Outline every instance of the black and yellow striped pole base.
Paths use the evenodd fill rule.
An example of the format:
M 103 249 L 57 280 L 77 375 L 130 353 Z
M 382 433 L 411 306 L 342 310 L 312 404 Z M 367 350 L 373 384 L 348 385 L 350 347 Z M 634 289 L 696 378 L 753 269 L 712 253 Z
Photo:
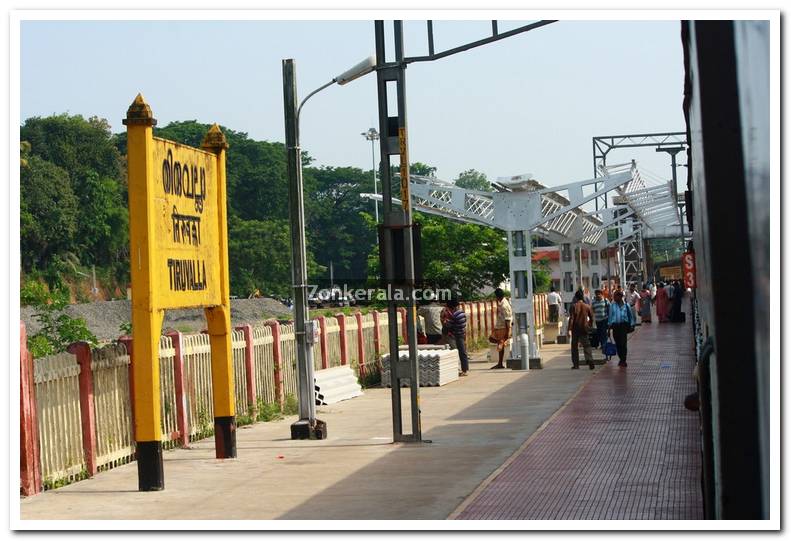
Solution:
M 236 428 L 235 417 L 230 416 L 228 417 L 215 417 L 215 447 L 217 459 L 236 458 Z
M 164 479 L 162 449 L 162 445 L 161 441 L 143 441 L 136 443 L 136 452 L 138 467 L 138 473 L 139 491 L 159 491 L 164 489 Z

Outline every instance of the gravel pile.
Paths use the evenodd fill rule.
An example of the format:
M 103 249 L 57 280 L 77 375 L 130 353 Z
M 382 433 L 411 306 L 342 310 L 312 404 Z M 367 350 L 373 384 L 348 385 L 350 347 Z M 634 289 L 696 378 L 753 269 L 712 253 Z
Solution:
M 129 300 L 113 300 L 67 306 L 64 312 L 71 317 L 84 319 L 88 327 L 100 341 L 108 341 L 116 339 L 122 334 L 120 327 L 131 320 L 131 304 Z M 253 324 L 270 318 L 291 319 L 293 313 L 285 305 L 276 300 L 268 298 L 231 300 L 231 311 L 232 325 Z M 163 330 L 169 328 L 184 332 L 199 332 L 206 327 L 203 311 L 199 309 L 179 309 L 177 310 L 167 310 Z M 21 318 L 25 323 L 28 336 L 40 331 L 40 326 L 33 314 L 35 310 L 30 306 L 21 307 Z

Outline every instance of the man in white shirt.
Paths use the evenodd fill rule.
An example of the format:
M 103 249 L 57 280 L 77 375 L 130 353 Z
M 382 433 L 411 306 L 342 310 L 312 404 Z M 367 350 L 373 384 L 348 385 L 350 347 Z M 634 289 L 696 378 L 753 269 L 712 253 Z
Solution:
M 547 297 L 547 301 L 549 312 L 549 322 L 555 323 L 559 321 L 559 309 L 562 298 L 560 294 L 556 292 L 554 286 L 552 286 L 550 292 Z
M 425 333 L 429 344 L 436 344 L 442 339 L 442 326 L 441 317 L 442 307 L 434 303 L 425 303 L 418 310 L 418 315 L 423 317 L 425 321 Z
M 492 367 L 494 369 L 501 369 L 505 368 L 503 363 L 504 359 L 504 350 L 511 333 L 512 315 L 512 309 L 509 301 L 504 298 L 504 291 L 500 288 L 495 289 L 496 304 L 495 321 L 493 331 L 490 340 L 497 344 L 498 358 L 498 364 Z

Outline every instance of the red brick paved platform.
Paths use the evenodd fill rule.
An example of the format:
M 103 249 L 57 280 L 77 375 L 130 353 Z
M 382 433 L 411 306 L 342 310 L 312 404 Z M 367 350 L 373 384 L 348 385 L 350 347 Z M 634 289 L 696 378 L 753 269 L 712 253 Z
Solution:
M 617 368 L 617 358 L 602 368 L 581 391 L 517 452 L 494 477 L 490 477 L 450 518 L 461 519 L 703 519 L 700 489 L 700 450 L 697 413 L 685 410 L 683 398 L 695 389 L 692 373 L 694 365 L 691 324 L 655 323 L 641 325 L 629 339 L 628 368 Z

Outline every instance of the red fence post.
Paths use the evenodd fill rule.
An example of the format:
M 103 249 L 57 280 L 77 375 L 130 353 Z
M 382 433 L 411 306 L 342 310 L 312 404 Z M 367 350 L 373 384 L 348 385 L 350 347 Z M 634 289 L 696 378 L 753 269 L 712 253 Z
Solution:
M 246 389 L 248 401 L 248 408 L 254 412 L 256 411 L 257 405 L 256 386 L 254 364 L 254 356 L 253 333 L 252 326 L 248 324 L 235 327 L 235 330 L 242 332 L 245 340 L 245 361 Z
M 478 337 L 478 331 L 475 320 L 473 316 L 474 304 L 469 303 L 465 303 L 464 308 L 465 314 L 466 314 L 472 341 L 474 342 Z
M 343 314 L 336 314 L 335 317 L 337 319 L 339 326 L 339 341 L 340 347 L 341 365 L 346 365 L 348 360 L 347 353 L 346 325 L 345 315 Z
M 375 310 L 372 312 L 374 324 L 374 329 L 373 334 L 375 353 L 375 357 L 378 357 L 380 353 L 380 341 L 379 318 L 379 312 Z
M 24 323 L 20 321 L 20 457 L 20 472 L 21 490 L 23 495 L 29 496 L 39 493 L 42 487 L 39 443 L 38 434 L 33 359 L 27 350 L 26 343 L 26 331 Z
M 496 302 L 493 300 L 487 302 L 489 302 L 490 316 L 490 321 L 491 329 L 494 329 L 495 321 Z
M 401 315 L 401 327 L 403 343 L 406 344 L 408 335 L 407 328 L 407 317 L 406 308 L 400 307 L 396 309 Z
M 132 428 L 132 436 L 134 440 L 136 432 L 135 428 L 134 407 L 135 392 L 134 391 L 133 366 L 134 359 L 133 356 L 133 341 L 132 336 L 126 335 L 119 337 L 118 342 L 124 345 L 131 361 L 128 366 L 128 384 L 130 408 L 130 416 Z
M 280 325 L 277 321 L 266 323 L 271 328 L 273 340 L 273 348 L 274 370 L 273 374 L 276 400 L 277 400 L 282 411 L 285 402 L 283 378 L 283 370 Z
M 481 305 L 480 301 L 475 303 L 475 307 L 477 323 L 478 328 L 480 333 L 482 331 L 482 335 L 485 339 L 487 334 L 482 324 L 481 311 Z
M 96 434 L 94 400 L 93 376 L 91 365 L 92 361 L 90 345 L 85 342 L 76 342 L 67 347 L 67 351 L 75 355 L 80 366 L 80 372 L 78 377 L 81 415 L 82 441 L 88 475 L 93 477 L 97 472 L 96 447 Z
M 326 320 L 324 316 L 319 316 L 317 319 L 319 324 L 320 332 L 320 338 L 321 364 L 322 369 L 325 369 L 329 367 L 329 359 L 328 344 L 326 326 Z
M 165 334 L 171 338 L 171 342 L 174 349 L 173 369 L 174 375 L 175 397 L 177 429 L 179 434 L 178 440 L 183 447 L 189 447 L 189 438 L 190 432 L 187 419 L 187 412 L 185 387 L 185 380 L 183 354 L 182 343 L 182 333 L 178 331 L 170 331 Z
M 358 346 L 357 344 L 359 364 L 358 363 L 359 378 L 362 380 L 365 376 L 366 369 L 365 367 L 364 338 L 362 324 L 362 314 L 358 310 L 355 314 L 357 325 L 357 338 Z

